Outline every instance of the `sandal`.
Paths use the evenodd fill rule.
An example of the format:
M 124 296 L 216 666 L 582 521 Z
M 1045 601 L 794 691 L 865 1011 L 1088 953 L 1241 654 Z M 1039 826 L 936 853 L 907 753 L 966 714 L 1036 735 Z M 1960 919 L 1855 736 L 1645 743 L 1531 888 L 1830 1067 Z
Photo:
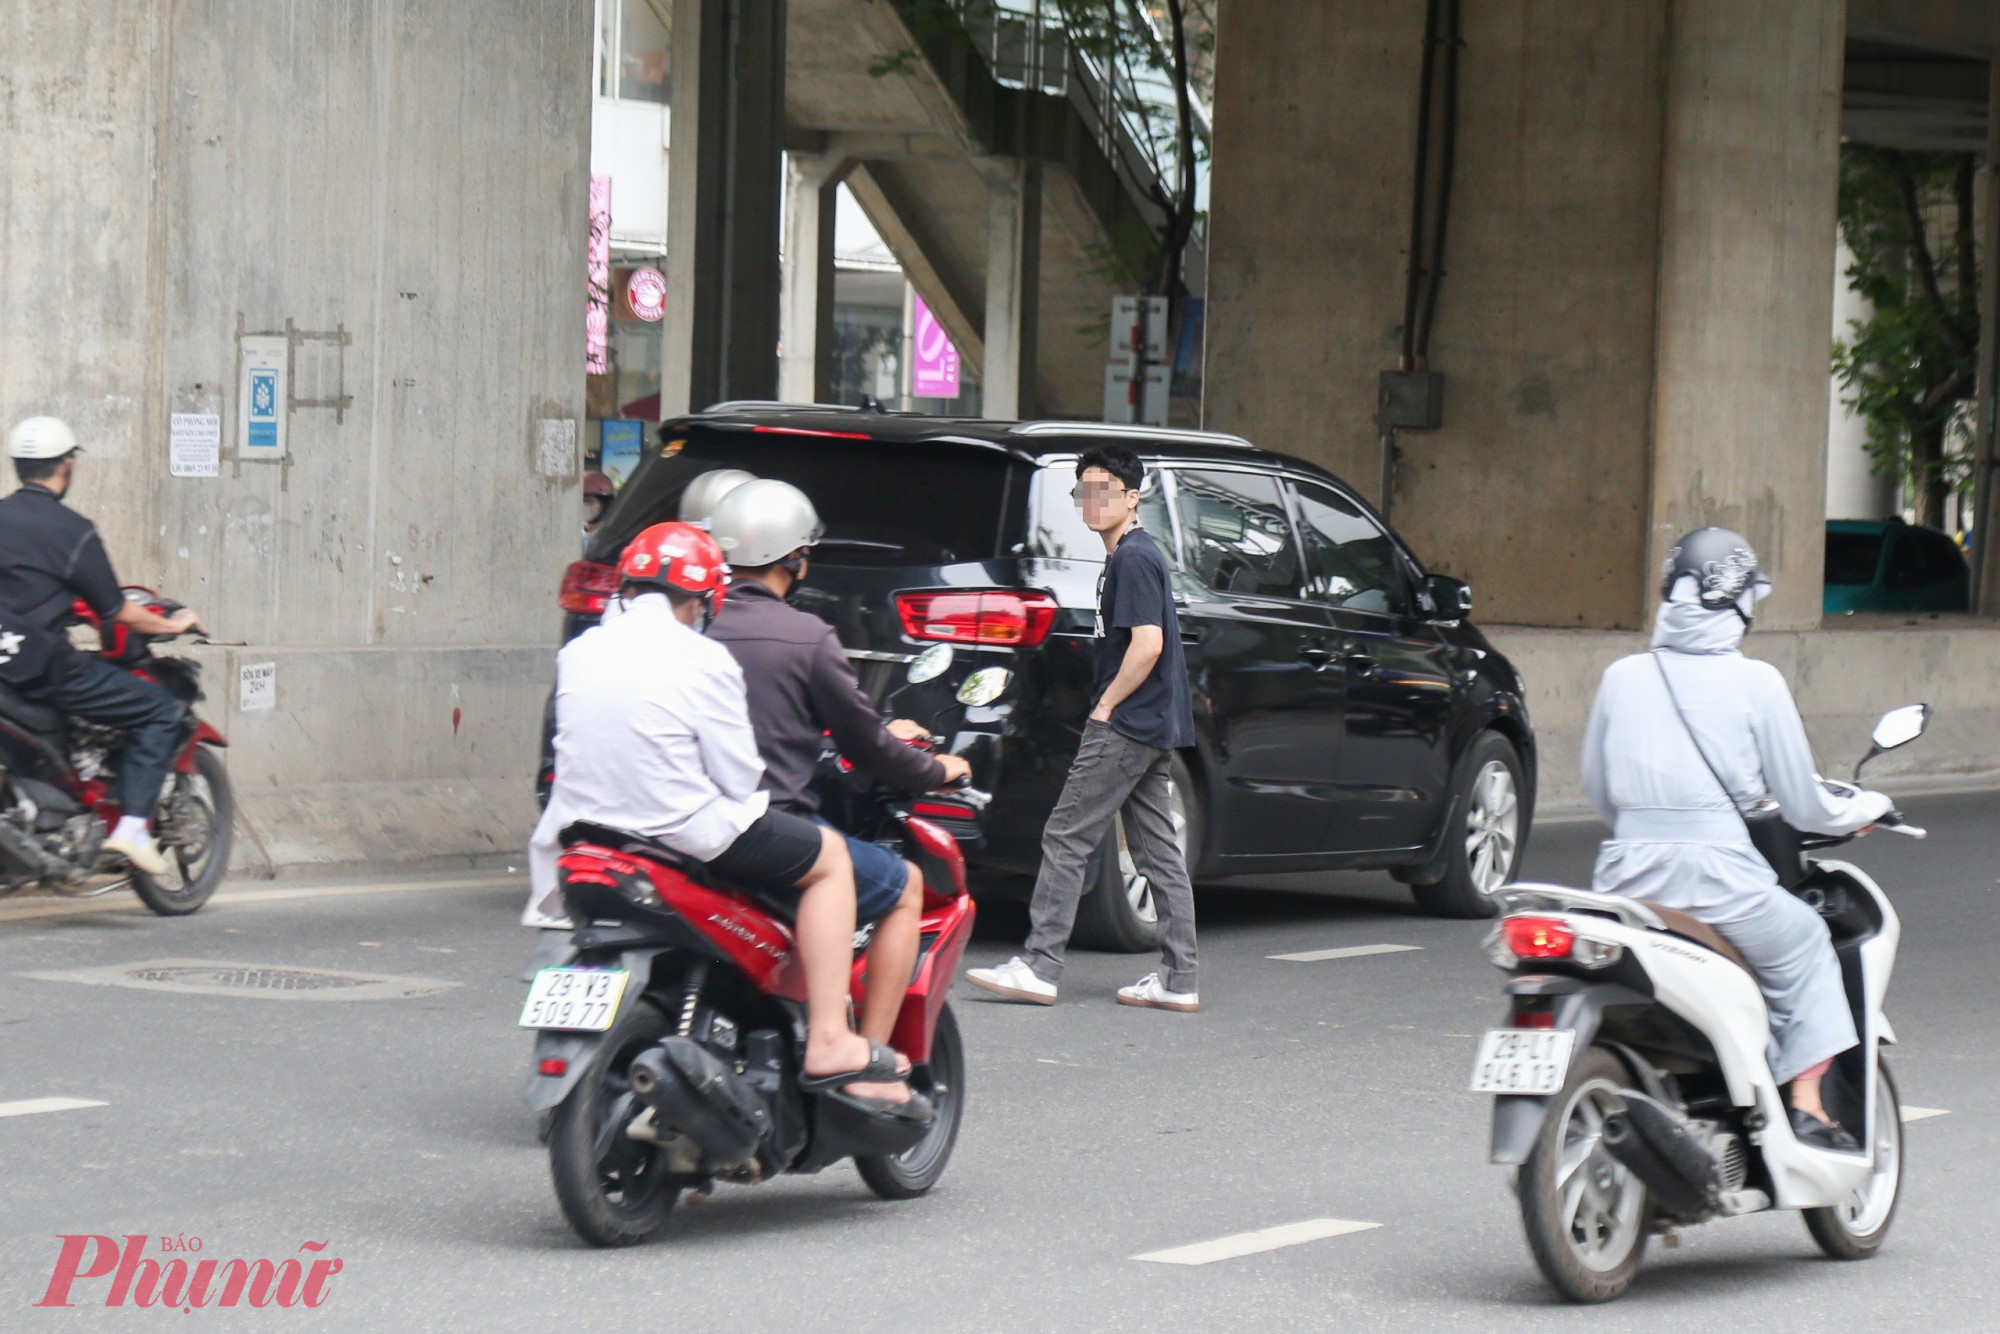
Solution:
M 872 1114 L 919 1124 L 927 1124 L 935 1118 L 935 1108 L 927 1097 L 912 1090 L 908 1099 L 899 1103 L 878 1099 L 861 1097 L 844 1091 L 834 1091 L 830 1095 Z
M 893 1083 L 905 1078 L 898 1067 L 899 1056 L 892 1048 L 870 1041 L 870 1061 L 858 1069 L 817 1076 L 808 1074 L 801 1070 L 797 1077 L 797 1084 L 802 1091 L 810 1093 L 829 1092 L 857 1082 L 872 1082 Z

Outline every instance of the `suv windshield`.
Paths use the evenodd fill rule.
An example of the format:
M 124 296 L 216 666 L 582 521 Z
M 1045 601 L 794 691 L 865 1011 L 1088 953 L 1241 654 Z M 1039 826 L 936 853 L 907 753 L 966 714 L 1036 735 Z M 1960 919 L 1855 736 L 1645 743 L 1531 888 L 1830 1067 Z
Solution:
M 814 556 L 827 565 L 936 566 L 999 556 L 1012 470 L 1019 466 L 999 452 L 935 441 L 910 443 L 759 432 L 696 430 L 678 455 L 651 460 L 627 487 L 634 506 L 620 505 L 607 546 L 614 551 L 644 526 L 677 518 L 680 493 L 691 479 L 710 468 L 735 468 L 793 483 L 809 496 L 826 530 Z M 607 559 L 593 542 L 592 559 Z

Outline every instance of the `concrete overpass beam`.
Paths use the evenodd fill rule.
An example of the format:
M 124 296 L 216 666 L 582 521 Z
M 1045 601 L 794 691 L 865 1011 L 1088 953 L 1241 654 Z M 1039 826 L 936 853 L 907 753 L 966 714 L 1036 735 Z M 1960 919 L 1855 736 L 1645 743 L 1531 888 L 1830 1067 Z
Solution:
M 851 160 L 795 153 L 787 157 L 781 313 L 779 399 L 789 402 L 830 402 L 832 379 L 836 196 L 841 181 L 852 166 Z
M 663 413 L 672 416 L 730 398 L 777 397 L 781 275 L 779 263 L 784 117 L 786 0 L 676 0 L 672 64 L 674 95 L 670 151 L 666 272 L 670 297 L 664 333 Z
M 992 419 L 1017 420 L 1036 416 L 1035 373 L 1039 312 L 1042 170 L 1039 161 L 1023 158 L 996 170 L 989 196 L 983 386 L 983 415 Z

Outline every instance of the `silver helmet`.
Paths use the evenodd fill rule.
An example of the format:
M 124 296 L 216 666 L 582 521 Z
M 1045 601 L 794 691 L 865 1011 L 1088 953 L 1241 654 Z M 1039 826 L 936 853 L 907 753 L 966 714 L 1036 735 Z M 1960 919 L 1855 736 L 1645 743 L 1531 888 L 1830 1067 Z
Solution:
M 755 568 L 767 566 L 819 541 L 824 530 L 810 499 L 796 487 L 782 481 L 767 479 L 745 483 L 731 490 L 715 508 L 710 527 L 712 535 L 733 568 Z
M 698 475 L 688 483 L 682 494 L 678 515 L 680 521 L 707 528 L 718 504 L 729 493 L 740 486 L 757 480 L 754 474 L 740 469 L 716 469 Z

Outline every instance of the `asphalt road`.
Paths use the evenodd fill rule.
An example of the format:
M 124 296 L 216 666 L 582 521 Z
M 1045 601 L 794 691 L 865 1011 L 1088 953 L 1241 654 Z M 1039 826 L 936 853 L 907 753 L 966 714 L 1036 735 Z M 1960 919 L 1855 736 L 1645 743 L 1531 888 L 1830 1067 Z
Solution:
M 879 1203 L 849 1168 L 719 1193 L 646 1248 L 598 1253 L 577 1243 L 558 1214 L 531 1121 L 519 1104 L 528 1040 L 513 1027 L 528 936 L 514 924 L 521 887 L 490 876 L 307 887 L 241 882 L 192 919 L 162 921 L 137 908 L 43 914 L 45 903 L 0 903 L 0 1328 L 67 1329 L 146 1317 L 103 1307 L 109 1279 L 79 1280 L 72 1310 L 37 1310 L 64 1234 L 147 1235 L 202 1238 L 201 1258 L 340 1257 L 324 1308 L 201 1317 L 360 1331 L 689 1329 L 1340 1330 L 1990 1329 L 2000 1296 L 1994 1011 L 2000 1008 L 2000 794 L 1909 799 L 1930 842 L 1869 838 L 1850 855 L 1882 877 L 1904 916 L 1903 960 L 1889 1006 L 1903 1044 L 1894 1061 L 1906 1102 L 1948 1112 L 1909 1126 L 1907 1188 L 1889 1245 L 1863 1265 L 1821 1260 L 1797 1217 L 1778 1213 L 1710 1224 L 1661 1249 L 1622 1303 L 1586 1311 L 1555 1305 L 1527 1256 L 1504 1173 L 1485 1164 L 1486 1101 L 1463 1091 L 1476 1034 L 1498 1015 L 1498 976 L 1476 949 L 1484 926 L 1419 918 L 1387 877 L 1354 875 L 1201 893 L 1204 1012 L 1192 1017 L 1116 1007 L 1111 993 L 1149 966 L 1141 958 L 1080 954 L 1054 1010 L 987 1003 L 961 984 L 956 997 L 971 1062 L 967 1121 L 950 1172 L 929 1198 Z M 411 998 L 328 1002 L 154 991 L 28 977 L 170 958 L 339 969 L 451 984 Z M 1323 1218 L 1379 1225 L 1196 1267 L 1141 1262 L 1142 1253 Z M 1578 883 L 1587 873 L 1596 827 L 1571 823 L 1536 832 L 1528 877 Z M 1022 918 L 1004 906 L 987 913 L 971 963 L 1010 953 Z M 1272 954 L 1380 943 L 1418 949 L 1311 963 L 1271 961 Z M 104 1105 L 6 1116 L 13 1103 L 65 1097 Z

